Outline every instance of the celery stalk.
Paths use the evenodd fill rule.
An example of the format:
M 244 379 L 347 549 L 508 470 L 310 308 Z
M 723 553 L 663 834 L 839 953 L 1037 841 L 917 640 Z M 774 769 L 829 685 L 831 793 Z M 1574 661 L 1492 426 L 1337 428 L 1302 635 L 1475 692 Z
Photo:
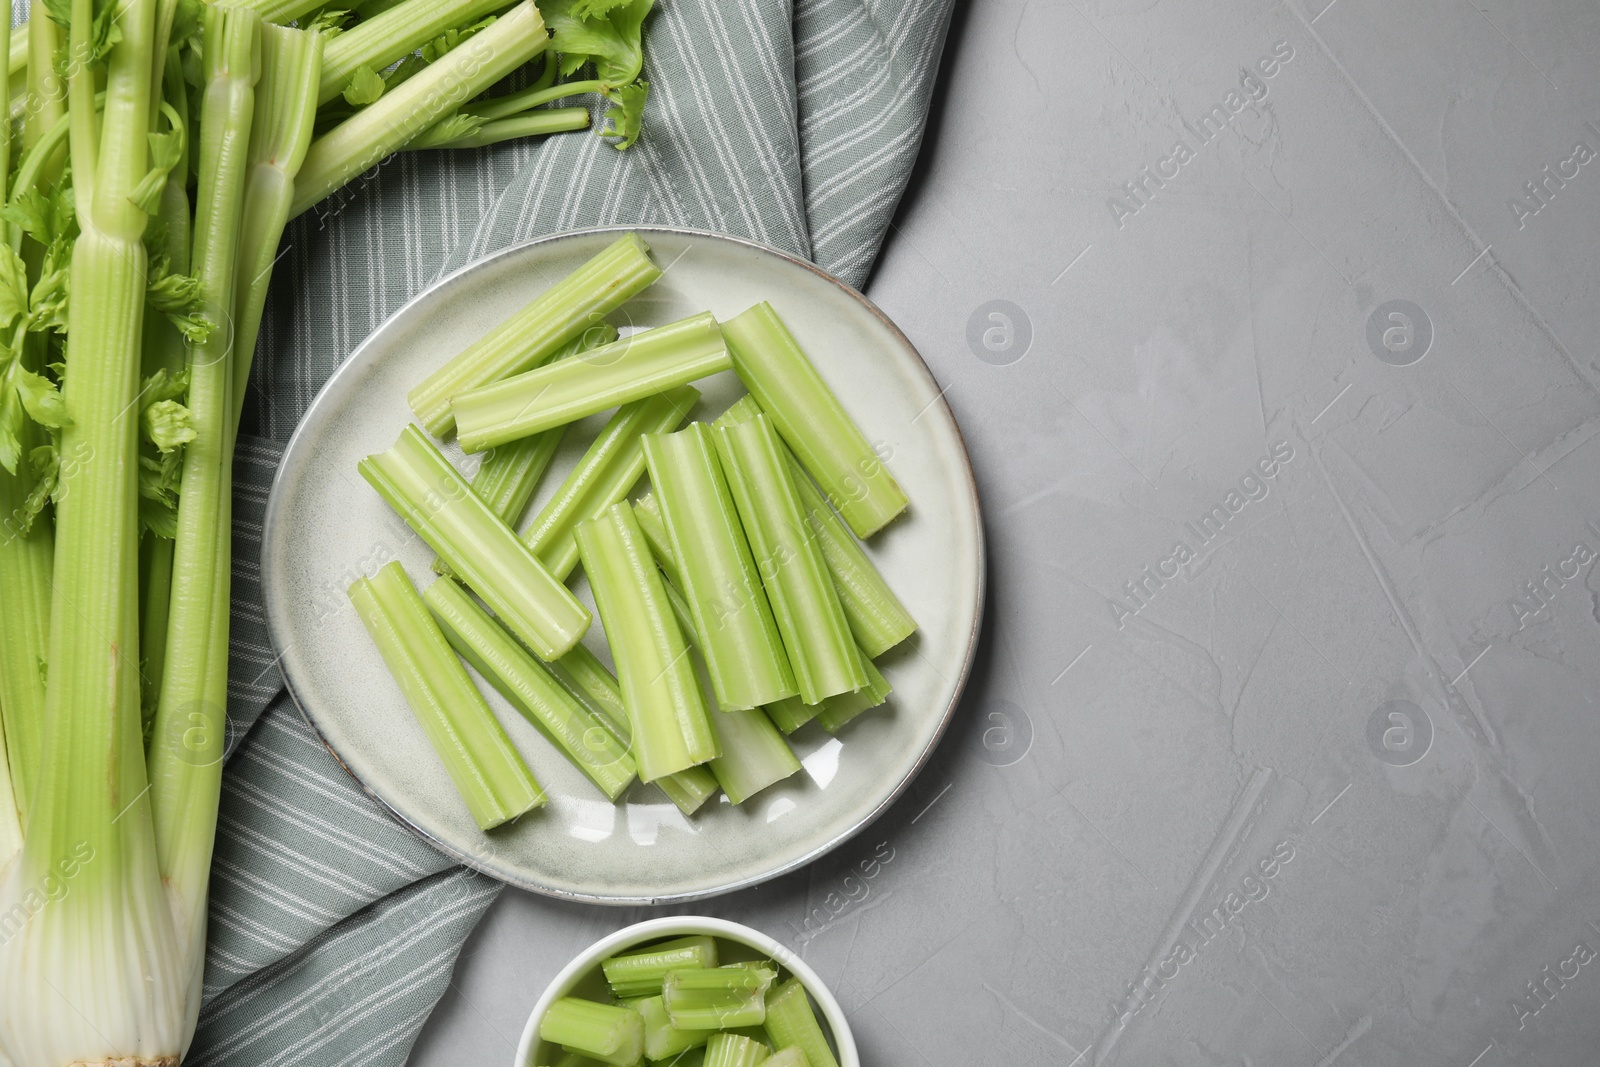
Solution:
M 509 525 L 517 524 L 564 436 L 566 426 L 521 439 L 486 454 L 472 479 L 472 487 L 498 517 Z M 615 328 L 605 322 L 584 331 L 564 344 L 551 359 L 561 360 L 614 340 L 617 335 Z
M 564 586 L 548 572 L 505 524 L 498 520 L 444 456 L 415 425 L 408 425 L 390 451 L 369 456 L 359 464 L 360 473 L 521 640 L 547 662 L 567 652 L 577 643 L 592 621 L 589 613 Z
M 363 67 L 379 71 L 453 28 L 471 23 L 507 4 L 506 0 L 409 0 L 361 22 L 334 37 L 327 43 L 316 100 L 319 106 L 339 96 L 346 88 L 357 69 Z
M 634 779 L 636 767 L 627 747 L 610 733 L 596 715 L 569 694 L 523 647 L 502 628 L 451 578 L 436 580 L 422 597 L 453 648 L 515 706 L 528 720 L 538 726 L 609 799 L 616 800 Z
M 593 653 L 581 644 L 550 665 L 552 673 L 572 695 L 597 715 L 601 721 L 624 746 L 631 746 L 631 730 L 618 682 Z M 692 815 L 717 792 L 718 784 L 707 767 L 696 766 L 658 779 L 654 784 L 686 815 Z
M 237 432 L 273 268 L 294 197 L 296 177 L 308 152 L 316 114 L 313 92 L 323 53 L 323 36 L 276 26 L 263 26 L 261 41 L 262 74 L 256 93 L 256 112 L 252 120 L 239 247 L 240 264 L 236 277 L 234 320 L 233 429 Z
M 565 997 L 553 1002 L 539 1023 L 539 1035 L 543 1040 L 608 1064 L 631 1067 L 641 1061 L 644 1049 L 643 1020 L 633 1008 L 598 1003 L 573 997 Z
M 673 1026 L 660 994 L 628 1001 L 630 1006 L 640 1013 L 644 1026 L 645 1058 L 655 1061 L 665 1060 L 702 1045 L 717 1032 L 710 1029 L 683 1029 Z
M 41 762 L 47 698 L 44 674 L 49 641 L 54 540 L 47 516 L 39 515 L 25 532 L 22 528 L 23 504 L 35 484 L 25 453 L 14 476 L 0 469 L 0 589 L 4 589 L 5 609 L 0 618 L 0 709 L 10 782 L 14 790 L 14 817 L 25 817 Z
M 746 422 L 721 427 L 719 444 L 734 497 L 805 702 L 814 704 L 829 696 L 855 691 L 868 683 L 862 658 L 819 548 L 806 533 L 797 490 L 781 452 L 780 439 L 765 414 Z
M 791 734 L 818 716 L 829 705 L 827 700 L 812 704 L 806 704 L 800 697 L 794 696 L 765 706 L 763 710 L 772 722 L 785 734 Z
M 573 532 L 579 522 L 599 516 L 627 496 L 647 468 L 640 436 L 670 430 L 680 424 L 700 395 L 693 387 L 685 386 L 622 406 L 607 422 L 593 443 L 525 531 L 521 538 L 557 579 L 565 580 L 580 561 Z
M 453 134 L 443 123 L 425 131 L 402 147 L 405 151 L 446 149 L 453 150 L 484 147 L 510 140 L 586 129 L 590 124 L 590 113 L 585 107 L 572 107 L 557 109 L 543 109 L 498 120 L 480 122 L 472 132 Z
M 577 543 L 617 666 L 641 780 L 652 781 L 714 758 L 718 752 L 686 642 L 668 605 L 659 574 L 629 506 L 622 501 L 599 518 L 580 523 L 575 530 Z
M 238 5 L 255 10 L 261 17 L 262 21 L 277 24 L 285 24 L 309 14 L 326 4 L 326 0 L 242 0 Z
M 149 170 L 154 0 L 126 0 L 116 8 L 119 36 L 105 63 L 81 63 L 70 71 L 71 141 L 79 234 L 73 246 L 64 401 L 72 422 L 61 431 L 61 454 L 87 460 L 62 469 L 58 502 L 42 759 L 26 826 L 26 842 L 0 882 L 0 916 L 22 907 L 33 917 L 0 945 L 0 1057 L 21 1065 L 99 1062 L 116 1056 L 137 1067 L 176 1060 L 184 1044 L 191 965 L 174 932 L 174 910 L 161 879 L 148 803 L 140 717 L 138 631 L 137 406 L 146 279 L 145 214 L 129 198 Z M 93 1 L 71 0 L 70 55 L 93 56 Z M 40 885 L 69 871 L 71 891 L 40 909 L 24 904 Z M 96 83 L 103 77 L 106 95 L 103 121 L 95 112 Z
M 462 449 L 475 452 L 691 382 L 729 368 L 728 354 L 715 319 L 707 313 L 624 337 L 610 345 L 592 350 L 581 358 L 543 366 L 489 385 L 457 394 L 450 400 Z
M 828 732 L 834 733 L 865 711 L 884 705 L 892 689 L 875 665 L 869 659 L 864 661 L 869 683 L 858 691 L 830 697 L 822 704 L 820 713 L 816 717 L 819 724 Z
M 634 233 L 621 236 L 568 277 L 550 287 L 508 319 L 453 357 L 408 393 L 407 400 L 418 419 L 432 434 L 443 437 L 455 427 L 450 400 L 455 395 L 540 366 L 568 341 L 601 322 L 603 317 L 652 283 L 662 273 L 649 257 L 647 245 Z
M 198 436 L 185 447 L 163 673 L 148 751 L 151 809 L 162 874 L 172 895 L 179 937 L 186 955 L 198 967 L 203 956 L 209 876 L 227 724 L 227 684 L 232 532 L 232 368 L 230 331 L 219 325 L 204 342 L 189 347 L 187 404 Z M 197 143 L 199 174 L 191 267 L 200 287 L 205 315 L 218 325 L 231 321 L 246 159 L 259 69 L 260 16 L 240 8 L 206 7 L 204 17 L 205 78 Z M 197 973 L 190 991 L 197 1014 L 199 986 Z
M 769 1057 L 761 1062 L 763 1067 L 810 1067 L 810 1062 L 804 1051 L 797 1046 L 791 1046 L 777 1050 Z
M 486 832 L 546 803 L 544 793 L 452 649 L 398 561 L 384 565 L 373 578 L 359 578 L 347 591 L 357 612 L 478 825 Z
M 692 935 L 652 945 L 646 948 L 612 957 L 602 962 L 602 971 L 613 994 L 619 998 L 649 997 L 659 995 L 666 972 L 677 969 L 713 968 L 718 966 L 718 953 L 715 939 L 707 935 Z
M 678 567 L 675 552 L 654 489 L 647 491 L 634 501 L 635 516 L 656 558 L 658 564 L 669 582 L 681 590 L 684 586 L 682 574 Z
M 461 113 L 486 120 L 493 120 L 516 115 L 555 101 L 582 94 L 603 93 L 609 88 L 604 82 L 597 80 L 585 80 L 552 85 L 536 85 L 518 92 L 467 105 L 461 109 Z
M 725 1029 L 762 1024 L 766 1017 L 765 994 L 776 978 L 776 972 L 768 967 L 729 965 L 716 968 L 671 970 L 663 977 L 662 996 L 673 1026 L 689 1029 Z
M 697 422 L 678 433 L 648 435 L 642 438 L 654 494 L 672 546 L 672 557 L 682 582 L 679 590 L 687 601 L 719 705 L 725 711 L 754 708 L 798 693 L 796 683 L 708 428 Z
M 790 978 L 767 994 L 765 1028 L 778 1048 L 797 1047 L 804 1053 L 808 1067 L 839 1067 L 821 1026 L 818 1022 L 803 984 L 797 978 Z
M 544 50 L 550 40 L 537 6 L 524 0 L 461 46 L 448 52 L 312 143 L 297 178 L 291 215 L 298 215 L 408 142 L 413 137 Z
M 731 803 L 737 805 L 759 792 L 799 771 L 802 766 L 770 719 L 760 709 L 746 708 L 712 713 L 709 718 L 721 754 L 707 764 Z M 716 699 L 708 673 L 704 668 L 704 642 L 683 596 L 669 579 L 663 578 L 664 591 L 696 660 L 697 673 L 702 674 L 702 687 L 709 702 Z
M 770 1049 L 762 1043 L 750 1037 L 732 1033 L 715 1033 L 708 1039 L 703 1067 L 757 1067 L 767 1061 Z
M 779 431 L 858 536 L 868 537 L 902 512 L 908 503 L 904 493 L 770 305 L 764 301 L 722 324 L 736 372 Z

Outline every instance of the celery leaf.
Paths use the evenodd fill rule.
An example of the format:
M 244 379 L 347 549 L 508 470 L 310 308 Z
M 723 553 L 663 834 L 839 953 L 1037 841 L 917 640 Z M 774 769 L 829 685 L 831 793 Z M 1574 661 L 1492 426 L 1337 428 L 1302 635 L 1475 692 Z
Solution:
M 24 424 L 24 414 L 17 390 L 5 379 L 0 379 L 0 467 L 13 474 L 17 473 L 17 465 L 21 455 L 21 437 Z
M 603 134 L 620 138 L 614 145 L 618 150 L 624 150 L 636 143 L 641 134 L 644 110 L 649 90 L 649 83 L 641 80 L 632 84 L 608 91 L 606 95 L 612 105 L 606 114 L 612 125 Z
M 566 77 L 588 61 L 594 62 L 598 79 L 615 87 L 627 85 L 639 76 L 643 63 L 642 26 L 653 5 L 653 0 L 625 0 L 621 3 L 597 3 L 593 0 L 547 0 L 540 8 L 552 33 L 551 47 L 562 55 L 560 72 Z M 605 14 L 587 14 L 598 9 Z
M 143 430 L 150 442 L 163 454 L 171 452 L 195 439 L 197 435 L 190 409 L 173 399 L 163 399 L 147 405 L 142 414 Z
M 0 245 L 0 329 L 9 328 L 18 318 L 26 315 L 28 308 L 28 286 L 25 267 L 19 255 L 8 245 Z
M 56 385 L 48 379 L 17 364 L 12 365 L 10 377 L 23 406 L 31 418 L 42 426 L 57 428 L 70 424 L 64 401 Z
M 344 99 L 353 106 L 364 106 L 373 103 L 382 96 L 386 86 L 382 78 L 369 66 L 361 66 L 354 71 L 350 81 L 343 93 Z

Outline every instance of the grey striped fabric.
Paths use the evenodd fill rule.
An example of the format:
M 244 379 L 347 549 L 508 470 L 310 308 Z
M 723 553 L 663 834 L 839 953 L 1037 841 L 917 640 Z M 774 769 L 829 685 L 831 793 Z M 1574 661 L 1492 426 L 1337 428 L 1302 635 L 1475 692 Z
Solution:
M 282 446 L 322 383 L 361 339 L 418 290 L 485 253 L 534 236 L 588 225 L 663 223 L 734 233 L 806 256 L 859 285 L 871 267 L 914 161 L 953 0 L 660 1 L 647 27 L 647 74 L 652 85 L 644 139 L 624 154 L 593 136 L 572 135 L 469 153 L 403 154 L 385 162 L 289 228 L 267 312 L 236 467 L 229 755 L 212 883 L 211 927 L 200 1028 L 186 1063 L 210 1065 L 399 1064 L 447 984 L 462 942 L 499 890 L 497 884 L 456 866 L 402 828 L 343 772 L 283 693 L 261 616 L 259 570 L 261 513 Z

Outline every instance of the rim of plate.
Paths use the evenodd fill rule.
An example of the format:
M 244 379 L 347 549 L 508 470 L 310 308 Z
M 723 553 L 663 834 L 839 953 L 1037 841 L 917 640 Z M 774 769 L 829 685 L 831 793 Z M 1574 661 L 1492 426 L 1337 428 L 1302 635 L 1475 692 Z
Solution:
M 374 336 L 436 293 L 500 258 L 522 253 L 533 247 L 597 234 L 654 233 L 728 242 L 768 254 L 811 272 L 862 305 L 914 358 L 915 366 L 937 393 L 934 403 L 944 414 L 960 446 L 961 469 L 975 519 L 976 571 L 975 608 L 960 669 L 950 697 L 927 744 L 912 767 L 876 805 L 841 832 L 800 856 L 772 868 L 706 889 L 652 896 L 621 896 L 574 892 L 532 881 L 489 863 L 416 825 L 362 779 L 329 742 L 283 665 L 285 654 L 273 611 L 265 610 L 268 635 L 285 690 L 320 743 L 346 773 L 397 822 L 438 851 L 465 866 L 504 883 L 551 898 L 616 906 L 653 906 L 700 901 L 756 886 L 809 865 L 857 836 L 892 807 L 924 769 L 946 733 L 970 679 L 986 606 L 987 584 L 987 552 L 981 505 L 970 457 L 962 430 L 921 353 L 890 317 L 861 292 L 814 263 L 764 243 L 745 238 L 691 228 L 657 225 L 617 225 L 566 230 L 510 245 L 479 258 L 425 287 L 393 312 L 358 344 L 316 393 L 284 447 L 284 458 L 292 452 L 318 409 L 354 369 Z M 272 481 L 262 521 L 262 569 L 267 569 L 268 535 L 279 511 L 285 466 L 281 461 Z

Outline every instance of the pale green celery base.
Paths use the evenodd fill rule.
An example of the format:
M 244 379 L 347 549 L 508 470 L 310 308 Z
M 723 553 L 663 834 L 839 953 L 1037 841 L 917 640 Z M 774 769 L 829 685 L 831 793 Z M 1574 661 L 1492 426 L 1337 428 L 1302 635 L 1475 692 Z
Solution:
M 610 800 L 616 800 L 634 780 L 636 767 L 626 745 L 611 734 L 599 717 L 571 696 L 519 643 L 490 618 L 452 578 L 434 581 L 423 597 L 452 647 L 561 750 Z
M 716 319 L 704 313 L 635 334 L 589 352 L 581 359 L 549 364 L 485 386 L 451 395 L 450 404 L 462 450 L 472 453 L 679 387 L 731 367 Z
M 398 561 L 385 565 L 372 579 L 361 578 L 348 589 L 350 600 L 480 829 L 488 831 L 545 804 L 547 797 L 474 684 Z
M 630 507 L 625 502 L 612 507 L 602 517 L 581 523 L 574 532 L 617 669 L 641 780 L 652 781 L 702 763 L 718 754 L 688 647 L 671 612 L 659 573 Z
M 449 402 L 454 394 L 538 367 L 567 343 L 602 323 L 603 317 L 656 280 L 662 271 L 650 260 L 648 247 L 636 234 L 624 234 L 573 273 L 550 288 L 435 371 L 410 391 L 406 397 L 414 413 L 433 435 L 443 436 L 455 428 Z
M 675 429 L 689 413 L 701 394 L 693 387 L 685 386 L 622 406 L 610 418 L 586 452 L 520 538 L 556 578 L 564 582 L 580 562 L 573 531 L 580 522 L 597 517 L 628 496 L 646 469 L 641 436 Z
M 755 708 L 797 694 L 798 688 L 707 426 L 696 422 L 678 433 L 645 436 L 642 440 L 653 488 L 653 498 L 670 540 L 669 562 L 679 578 L 678 589 L 688 604 L 718 706 L 725 712 Z M 654 514 L 640 520 L 641 529 L 654 524 Z M 645 531 L 659 560 L 664 554 Z
M 765 1028 L 778 1048 L 797 1047 L 803 1052 L 810 1067 L 839 1067 L 810 1003 L 807 993 L 798 979 L 791 978 L 769 992 L 766 1003 L 767 1013 Z
M 857 690 L 868 682 L 861 656 L 819 548 L 805 532 L 798 495 L 773 426 L 764 414 L 750 420 L 720 427 L 718 443 L 736 504 L 804 702 L 814 704 L 830 696 Z
M 856 535 L 866 538 L 904 511 L 908 502 L 905 494 L 771 306 L 764 301 L 722 324 L 732 359 L 742 381 L 810 472 L 818 481 Z

